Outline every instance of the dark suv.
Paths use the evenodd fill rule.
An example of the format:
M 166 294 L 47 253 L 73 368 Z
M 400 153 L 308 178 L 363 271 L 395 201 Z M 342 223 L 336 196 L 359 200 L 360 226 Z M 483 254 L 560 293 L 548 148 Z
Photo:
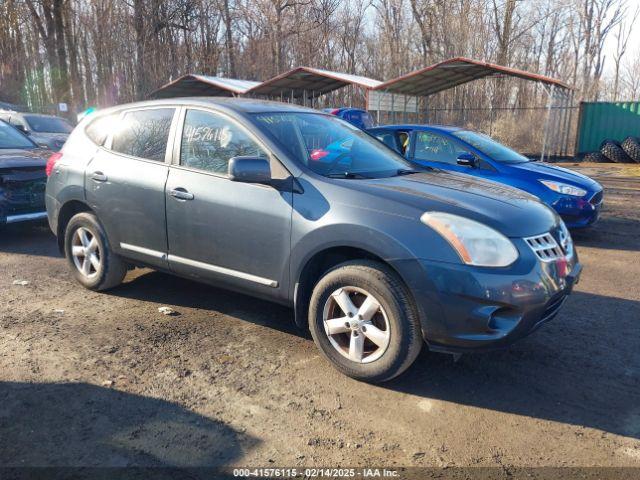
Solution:
M 293 306 L 297 325 L 310 329 L 318 348 L 342 373 L 369 381 L 385 381 L 401 373 L 413 362 L 425 341 L 432 350 L 456 353 L 502 346 L 524 336 L 557 313 L 581 271 L 570 236 L 557 214 L 527 193 L 492 182 L 444 171 L 417 168 L 376 139 L 334 116 L 295 106 L 254 100 L 189 98 L 147 102 L 120 106 L 84 120 L 71 135 L 61 152 L 50 159 L 46 201 L 50 224 L 77 280 L 88 289 L 105 290 L 121 283 L 129 267 L 143 265 Z

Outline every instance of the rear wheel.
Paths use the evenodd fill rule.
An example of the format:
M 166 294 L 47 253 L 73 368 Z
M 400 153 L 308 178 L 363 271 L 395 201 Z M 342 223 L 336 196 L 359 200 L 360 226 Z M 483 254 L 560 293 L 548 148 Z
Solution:
M 65 255 L 76 280 L 88 289 L 100 291 L 115 287 L 121 283 L 127 271 L 127 264 L 118 256 L 112 252 L 103 229 L 95 215 L 83 211 L 70 219 L 65 231 Z
M 351 377 L 371 382 L 381 382 L 389 380 L 400 374 L 411 365 L 419 353 L 423 342 L 417 314 L 407 289 L 395 273 L 380 263 L 368 261 L 351 261 L 339 265 L 325 274 L 315 287 L 310 301 L 309 324 L 314 341 L 326 358 L 341 372 Z

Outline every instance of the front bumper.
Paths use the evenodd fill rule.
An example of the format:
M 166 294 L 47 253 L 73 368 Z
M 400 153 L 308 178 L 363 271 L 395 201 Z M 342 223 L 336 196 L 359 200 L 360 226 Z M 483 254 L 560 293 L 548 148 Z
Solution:
M 43 220 L 47 218 L 47 214 L 46 210 L 41 212 L 26 213 L 10 215 L 0 219 L 0 223 L 4 223 L 8 224 L 25 222 L 34 221 L 39 221 Z
M 509 267 L 494 269 L 426 260 L 402 260 L 394 264 L 409 286 L 419 309 L 424 338 L 432 350 L 458 353 L 475 350 L 487 350 L 504 347 L 529 334 L 556 316 L 573 287 L 578 282 L 582 268 L 575 253 L 559 262 L 543 262 L 528 254 Z
M 550 205 L 562 218 L 568 228 L 572 229 L 588 227 L 592 225 L 598 220 L 600 211 L 603 203 L 603 191 L 589 193 L 587 196 L 581 198 L 564 195 L 559 195 Z
M 0 224 L 7 224 L 31 221 L 37 221 L 46 218 L 45 197 L 45 185 L 46 179 L 43 168 L 37 170 L 25 168 L 24 170 L 16 169 L 5 172 L 0 177 Z

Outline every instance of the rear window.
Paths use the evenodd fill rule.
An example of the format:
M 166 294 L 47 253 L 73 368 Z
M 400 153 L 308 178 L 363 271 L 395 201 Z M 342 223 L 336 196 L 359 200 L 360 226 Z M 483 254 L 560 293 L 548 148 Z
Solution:
M 67 121 L 62 118 L 38 115 L 25 115 L 24 117 L 32 131 L 44 133 L 62 133 L 67 134 L 71 132 L 73 128 Z
M 111 147 L 113 151 L 141 158 L 157 161 L 164 161 L 174 109 L 170 108 L 163 108 L 135 111 L 126 113 L 114 133 Z

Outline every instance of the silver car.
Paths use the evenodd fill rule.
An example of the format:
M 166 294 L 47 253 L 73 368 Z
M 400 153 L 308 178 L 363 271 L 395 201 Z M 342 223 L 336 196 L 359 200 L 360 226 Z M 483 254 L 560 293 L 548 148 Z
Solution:
M 11 111 L 0 111 L 0 118 L 29 136 L 38 145 L 57 152 L 61 149 L 73 128 L 68 121 L 60 117 L 50 115 L 31 113 L 26 113 Z

